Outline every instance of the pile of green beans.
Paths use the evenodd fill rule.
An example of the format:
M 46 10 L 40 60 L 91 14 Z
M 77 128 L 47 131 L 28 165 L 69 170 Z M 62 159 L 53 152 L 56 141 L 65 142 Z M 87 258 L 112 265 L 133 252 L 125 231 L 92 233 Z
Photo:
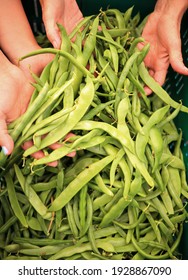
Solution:
M 55 57 L 45 68 L 39 78 L 35 76 L 34 91 L 27 110 L 20 118 L 9 125 L 9 132 L 16 144 L 11 156 L 7 157 L 0 153 L 0 259 L 8 260 L 13 259 L 39 259 L 44 260 L 69 259 L 93 260 L 154 259 L 180 259 L 179 245 L 181 240 L 184 223 L 187 219 L 186 202 L 188 198 L 188 189 L 185 166 L 181 149 L 182 133 L 175 126 L 174 119 L 180 111 L 188 113 L 188 108 L 172 99 L 164 89 L 157 84 L 149 74 L 143 61 L 149 50 L 148 44 L 141 50 L 137 50 L 137 44 L 142 41 L 141 32 L 145 21 L 140 22 L 140 14 L 132 16 L 132 7 L 123 13 L 115 9 L 109 9 L 98 14 L 87 17 L 68 35 L 63 27 L 59 26 L 62 38 L 61 50 L 48 47 L 26 55 L 22 58 L 43 53 L 52 53 Z M 33 146 L 24 151 L 21 144 L 29 140 L 33 140 Z M 45 157 L 38 159 L 33 158 L 31 154 L 43 150 Z M 153 90 L 153 95 L 146 96 L 144 88 L 145 84 Z M 62 143 L 58 149 L 52 150 L 49 146 L 56 142 Z M 49 162 L 58 161 L 57 167 L 50 166 Z M 74 157 L 66 156 L 72 152 L 77 152 Z M 70 139 L 66 137 L 69 132 L 73 133 Z

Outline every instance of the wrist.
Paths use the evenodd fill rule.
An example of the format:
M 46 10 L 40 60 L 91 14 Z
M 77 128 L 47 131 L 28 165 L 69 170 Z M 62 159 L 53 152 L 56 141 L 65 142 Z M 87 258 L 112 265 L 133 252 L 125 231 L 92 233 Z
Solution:
M 186 10 L 187 10 L 188 6 L 188 0 L 158 0 L 155 6 L 154 12 L 158 13 L 159 14 L 167 14 L 170 16 L 174 17 L 174 19 L 181 19 Z

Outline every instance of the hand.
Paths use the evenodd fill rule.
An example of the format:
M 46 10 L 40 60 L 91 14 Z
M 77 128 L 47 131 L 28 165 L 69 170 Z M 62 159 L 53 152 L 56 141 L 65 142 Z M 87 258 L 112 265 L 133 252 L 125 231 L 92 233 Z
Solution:
M 41 150 L 36 152 L 31 155 L 33 158 L 38 159 L 45 157 L 45 155 L 43 151 Z M 22 145 L 22 147 L 25 151 L 26 150 L 31 147 L 33 146 L 33 141 L 31 140 L 26 142 Z M 49 148 L 53 150 L 57 149 L 61 147 L 62 147 L 63 144 L 61 143 L 55 143 L 49 146 Z M 65 138 L 65 141 L 70 142 L 71 142 L 71 137 L 76 136 L 71 132 L 67 134 Z M 52 161 L 54 162 L 50 162 L 46 165 L 56 167 L 58 165 L 58 161 Z M 76 152 L 74 151 L 66 155 L 69 157 L 74 157 L 76 154 Z
M 181 44 L 180 31 L 181 19 L 184 13 L 179 14 L 177 9 L 171 5 L 169 10 L 169 6 L 162 8 L 157 6 L 153 13 L 149 15 L 148 19 L 143 31 L 142 36 L 144 37 L 145 41 L 150 43 L 150 50 L 145 59 L 145 64 L 148 68 L 151 75 L 161 86 L 164 83 L 169 65 L 177 72 L 184 75 L 188 75 L 188 68 L 184 66 L 181 50 Z M 143 48 L 143 43 L 139 43 L 139 48 Z M 151 93 L 151 90 L 147 88 L 147 94 Z
M 83 16 L 76 2 L 76 0 L 68 0 L 70 1 L 62 0 L 53 0 L 55 1 L 47 0 L 40 0 L 40 2 L 42 9 L 42 15 L 44 24 L 46 29 L 46 33 L 48 38 L 55 48 L 60 48 L 61 40 L 60 34 L 58 29 L 57 24 L 58 23 L 64 26 L 68 34 L 72 33 L 71 32 L 78 23 L 81 19 L 82 21 Z
M 7 128 L 7 124 L 11 122 L 17 118 L 24 113 L 28 105 L 31 95 L 33 91 L 33 88 L 28 79 L 25 75 L 21 69 L 14 65 L 0 52 L 0 87 L 1 91 L 0 102 L 0 146 L 4 147 L 4 151 L 8 156 L 12 152 L 14 145 L 13 140 L 8 133 Z

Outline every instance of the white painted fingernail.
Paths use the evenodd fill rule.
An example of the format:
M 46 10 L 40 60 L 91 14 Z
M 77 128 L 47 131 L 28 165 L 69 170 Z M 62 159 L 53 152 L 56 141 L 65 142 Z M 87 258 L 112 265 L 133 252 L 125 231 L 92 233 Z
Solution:
M 2 150 L 5 155 L 9 154 L 8 153 L 8 149 L 4 146 L 2 146 Z

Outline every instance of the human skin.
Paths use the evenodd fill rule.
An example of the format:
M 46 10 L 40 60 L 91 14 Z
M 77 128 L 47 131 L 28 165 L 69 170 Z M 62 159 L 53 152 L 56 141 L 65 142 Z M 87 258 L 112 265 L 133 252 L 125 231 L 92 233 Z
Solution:
M 6 154 L 9 154 L 13 151 L 14 143 L 7 130 L 7 124 L 18 118 L 22 114 L 23 114 L 28 105 L 28 102 L 33 91 L 33 88 L 29 81 L 27 76 L 25 75 L 23 71 L 9 61 L 2 51 L 0 51 L 0 145 L 6 150 L 4 150 Z
M 18 69 L 14 68 L 10 63 L 18 66 L 18 59 L 25 54 L 32 51 L 40 48 L 37 44 L 25 14 L 20 0 L 8 1 L 0 0 L 1 7 L 0 12 L 0 46 L 4 53 L 1 53 L 1 60 L 4 65 L 0 65 L 0 73 L 2 73 L 0 84 L 2 84 L 1 92 L 0 113 L 0 141 L 0 145 L 6 147 L 9 155 L 11 153 L 13 146 L 12 140 L 8 136 L 6 124 L 16 118 L 26 110 L 31 93 L 31 87 L 30 82 L 32 78 L 30 74 L 30 70 L 39 75 L 43 68 L 53 58 L 49 55 L 43 55 L 26 59 L 21 62 Z M 145 64 L 149 69 L 150 73 L 158 83 L 162 85 L 165 81 L 167 70 L 170 64 L 177 72 L 188 76 L 188 70 L 183 63 L 181 50 L 180 26 L 182 17 L 188 6 L 188 0 L 158 0 L 153 13 L 149 16 L 142 35 L 146 42 L 150 42 L 150 50 L 145 60 Z M 75 26 L 83 17 L 75 0 L 53 0 L 40 0 L 42 9 L 43 19 L 48 37 L 54 47 L 59 48 L 61 43 L 60 35 L 56 23 L 63 24 L 69 34 Z M 28 94 L 24 94 L 24 102 L 20 102 L 18 106 L 13 106 L 13 100 L 18 100 L 16 98 L 22 87 L 22 92 L 28 91 Z M 9 85 L 12 90 L 6 87 L 4 82 L 10 80 Z M 11 74 L 10 77 L 5 77 L 5 74 L 9 75 L 8 70 Z M 20 75 L 21 81 L 26 81 L 22 84 L 18 77 Z M 4 56 L 4 54 L 8 57 L 8 62 Z M 15 84 L 13 79 L 14 77 L 13 72 L 15 75 Z M 151 89 L 146 89 L 149 94 Z M 141 48 L 144 46 L 140 44 L 139 47 Z M 21 74 L 20 70 L 24 71 Z
M 39 75 L 46 64 L 52 59 L 52 55 L 43 55 L 26 59 L 19 64 L 19 58 L 27 53 L 40 48 L 35 39 L 25 14 L 20 0 L 10 1 L 12 0 L 3 1 L 5 0 L 0 0 L 0 46 L 1 50 L 0 55 L 0 146 L 4 147 L 4 153 L 9 154 L 12 152 L 14 144 L 7 131 L 7 125 L 25 112 L 33 90 L 31 83 L 33 79 L 31 75 L 31 71 L 38 75 Z
M 37 43 L 28 21 L 20 0 L 9 0 L 3 1 L 5 0 L 0 0 L 0 7 L 1 5 L 0 14 L 0 44 L 1 48 L 8 58 L 13 64 L 18 65 L 20 57 L 30 52 L 41 48 Z M 27 75 L 31 78 L 30 74 L 30 70 L 37 74 L 40 74 L 46 64 L 52 59 L 52 55 L 48 55 L 44 54 L 46 55 L 42 55 L 35 57 L 29 58 L 22 61 L 19 66 L 25 73 Z
M 145 26 L 143 30 L 142 36 L 145 40 L 145 42 L 149 42 L 150 46 L 150 50 L 145 59 L 145 64 L 148 68 L 151 76 L 161 85 L 165 82 L 167 71 L 170 64 L 176 72 L 184 75 L 188 75 L 188 68 L 184 65 L 182 56 L 181 45 L 180 29 L 181 25 L 181 21 L 184 14 L 188 7 L 188 0 L 158 0 L 155 7 L 153 12 L 149 16 Z M 140 43 L 138 48 L 142 48 L 145 43 Z M 146 90 L 148 94 L 152 92 L 148 87 Z
M 33 92 L 33 88 L 31 84 L 33 81 L 32 72 L 39 76 L 44 67 L 54 56 L 50 54 L 44 54 L 25 59 L 19 63 L 19 58 L 32 51 L 34 51 L 41 48 L 36 41 L 26 16 L 20 0 L 13 0 L 15 1 L 8 0 L 6 1 L 0 0 L 1 9 L 0 10 L 0 45 L 1 49 L 0 58 L 0 84 L 1 88 L 0 95 L 0 144 L 3 148 L 4 153 L 8 155 L 13 151 L 14 143 L 9 134 L 8 135 L 7 125 L 24 113 L 27 108 L 30 98 Z M 32 156 L 36 158 L 40 158 L 44 156 L 43 152 L 39 151 Z M 28 141 L 22 146 L 25 150 L 33 144 L 32 141 Z M 55 143 L 49 147 L 55 149 L 59 147 L 60 143 Z M 57 162 L 53 162 L 49 165 L 57 166 Z M 76 154 L 71 154 L 68 156 L 73 156 Z
M 142 48 L 144 44 L 148 42 L 150 43 L 150 50 L 145 60 L 145 64 L 148 68 L 150 73 L 157 82 L 161 85 L 163 85 L 170 64 L 174 70 L 183 75 L 188 75 L 188 68 L 184 66 L 181 49 L 180 26 L 183 15 L 188 7 L 188 0 L 157 0 L 154 10 L 149 16 L 143 31 L 142 35 L 146 42 L 138 44 L 138 48 Z M 56 23 L 61 23 L 66 29 L 69 34 L 72 30 L 83 17 L 83 16 L 75 0 L 54 0 L 53 2 L 50 0 L 40 0 L 41 6 L 42 8 L 43 20 L 45 24 L 47 35 L 49 39 L 56 48 L 60 48 L 61 40 L 60 35 Z M 151 89 L 146 88 L 147 93 L 151 93 Z
M 75 0 L 52 0 L 54 1 L 48 0 L 40 0 L 40 2 L 42 10 L 42 16 L 46 31 L 47 36 L 55 48 L 59 48 L 61 43 L 61 40 L 59 30 L 57 26 L 57 22 L 58 23 L 64 26 L 68 34 L 69 34 L 78 23 L 79 21 L 83 19 L 83 16 Z

